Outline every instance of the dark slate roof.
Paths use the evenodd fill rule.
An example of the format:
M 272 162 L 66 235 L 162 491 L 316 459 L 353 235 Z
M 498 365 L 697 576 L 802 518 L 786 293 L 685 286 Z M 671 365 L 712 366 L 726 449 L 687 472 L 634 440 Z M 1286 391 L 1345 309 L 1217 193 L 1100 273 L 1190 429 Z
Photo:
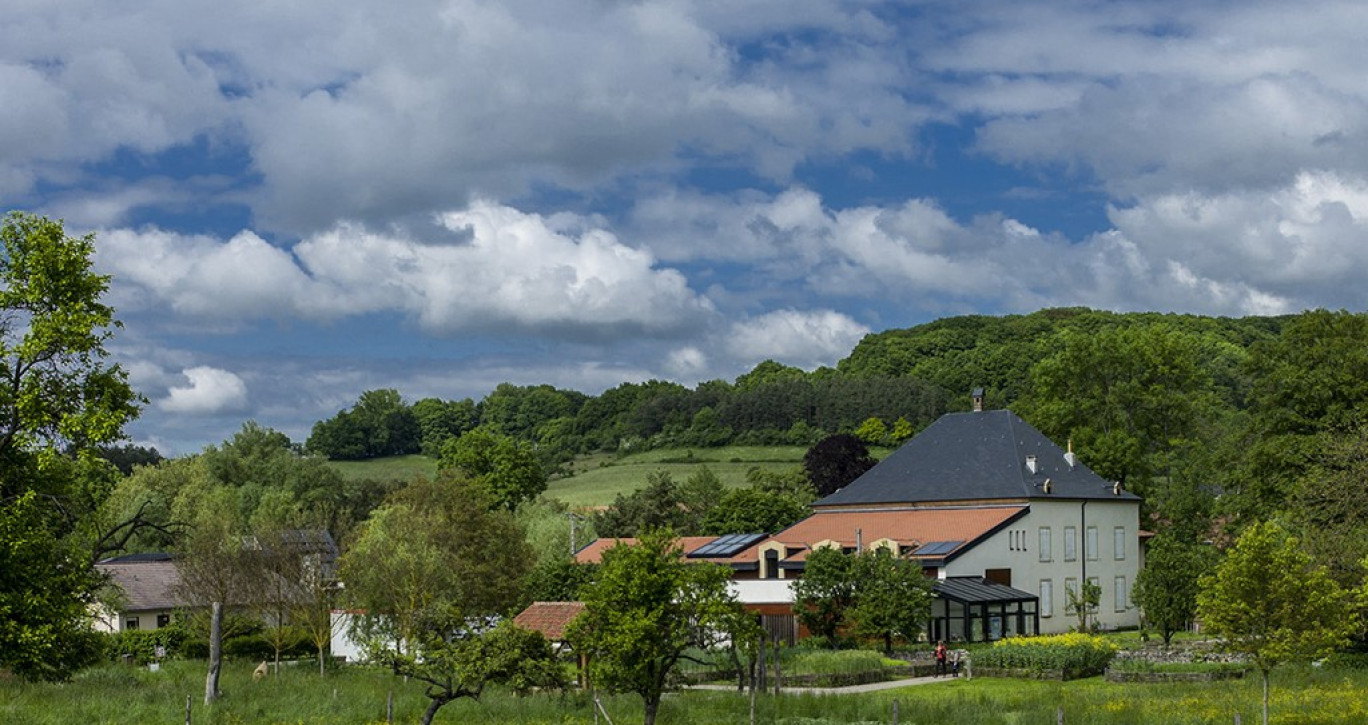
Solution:
M 1038 597 L 1028 592 L 977 577 L 951 577 L 935 582 L 933 590 L 940 597 L 964 603 L 978 603 L 1035 601 Z
M 1140 500 L 1126 490 L 1114 495 L 1112 482 L 1103 480 L 1080 462 L 1071 467 L 1065 457 L 1065 451 L 1012 412 L 1005 410 L 946 414 L 846 487 L 814 503 L 814 507 L 934 502 L 1039 499 L 1081 499 Z M 1036 456 L 1036 473 L 1028 469 L 1028 456 Z M 1050 480 L 1050 494 L 1044 491 L 1046 480 Z

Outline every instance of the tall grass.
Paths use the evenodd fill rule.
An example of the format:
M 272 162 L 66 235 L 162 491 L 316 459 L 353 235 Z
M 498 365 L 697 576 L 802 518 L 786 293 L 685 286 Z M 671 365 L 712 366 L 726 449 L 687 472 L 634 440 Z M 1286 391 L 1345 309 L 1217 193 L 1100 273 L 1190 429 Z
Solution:
M 212 708 L 202 706 L 204 662 L 168 662 L 160 672 L 114 665 L 88 670 L 67 684 L 28 684 L 0 677 L 0 722 L 28 725 L 183 723 L 187 696 L 191 697 L 193 724 L 373 725 L 384 722 L 386 696 L 394 692 L 395 723 L 416 723 L 427 703 L 418 682 L 406 683 L 384 671 L 348 667 L 320 677 L 306 667 L 282 669 L 279 677 L 256 683 L 251 678 L 252 662 L 230 662 L 223 675 L 224 698 Z M 900 723 L 1054 725 L 1058 707 L 1069 724 L 1127 725 L 1231 723 L 1238 712 L 1245 722 L 1256 722 L 1260 698 L 1258 678 L 1201 683 L 1116 684 L 1093 678 L 1065 683 L 988 678 L 957 679 L 892 690 L 849 695 L 771 694 L 757 700 L 757 721 L 793 725 L 844 725 L 891 721 L 892 700 L 899 700 Z M 1368 721 L 1368 672 L 1358 669 L 1289 667 L 1274 670 L 1273 720 L 1282 724 L 1355 725 Z M 590 699 L 585 693 L 535 695 L 521 698 L 495 690 L 478 701 L 455 701 L 437 716 L 440 723 L 507 723 L 511 725 L 587 725 L 595 721 Z M 662 705 L 660 725 L 710 725 L 749 722 L 749 697 L 737 692 L 684 691 L 669 694 Z M 642 720 L 641 700 L 633 695 L 603 695 L 602 702 L 616 724 L 627 725 Z

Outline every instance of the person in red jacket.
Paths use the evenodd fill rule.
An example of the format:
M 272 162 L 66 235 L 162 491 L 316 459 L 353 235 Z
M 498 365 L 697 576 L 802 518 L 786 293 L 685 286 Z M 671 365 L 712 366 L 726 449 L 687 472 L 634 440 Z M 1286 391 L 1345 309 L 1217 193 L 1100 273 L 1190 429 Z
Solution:
M 936 664 L 936 676 L 938 677 L 947 674 L 947 649 L 943 640 L 939 641 L 934 651 L 934 655 Z

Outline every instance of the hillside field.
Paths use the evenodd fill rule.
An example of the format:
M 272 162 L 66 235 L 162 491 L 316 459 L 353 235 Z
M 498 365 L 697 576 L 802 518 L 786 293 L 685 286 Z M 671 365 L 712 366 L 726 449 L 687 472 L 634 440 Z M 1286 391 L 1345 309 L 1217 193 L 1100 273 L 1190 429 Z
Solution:
M 577 507 L 605 506 L 611 504 L 618 494 L 628 494 L 645 486 L 649 475 L 657 471 L 667 471 L 677 483 L 682 483 L 706 465 L 729 488 L 745 485 L 747 472 L 752 468 L 781 471 L 801 466 L 806 449 L 800 446 L 728 446 L 716 448 L 674 449 L 653 450 L 622 456 L 615 454 L 597 454 L 577 457 L 566 466 L 569 475 L 553 477 L 545 495 Z M 436 460 L 419 454 L 362 461 L 335 461 L 330 464 L 349 479 L 367 478 L 409 480 L 418 475 L 431 477 L 436 474 Z M 870 452 L 876 459 L 887 455 L 890 450 L 874 448 Z

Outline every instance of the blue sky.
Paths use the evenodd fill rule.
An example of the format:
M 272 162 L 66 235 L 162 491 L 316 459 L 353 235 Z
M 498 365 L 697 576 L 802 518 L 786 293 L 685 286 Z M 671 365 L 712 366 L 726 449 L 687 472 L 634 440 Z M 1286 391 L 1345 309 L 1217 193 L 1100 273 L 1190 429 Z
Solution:
M 1364 310 L 1368 276 L 1368 81 L 1361 68 L 1368 13 L 1359 3 L 1195 2 L 695 2 L 590 0 L 263 2 L 10 2 L 0 26 L 0 191 L 3 205 L 65 218 L 69 232 L 98 234 L 97 268 L 114 277 L 109 298 L 125 325 L 111 348 L 149 404 L 129 434 L 168 453 L 194 452 L 254 419 L 303 441 L 312 423 L 352 404 L 363 390 L 393 386 L 407 397 L 480 398 L 500 382 L 545 383 L 595 393 L 625 381 L 730 379 L 768 358 L 806 368 L 835 363 L 865 334 L 962 313 L 1010 314 L 1059 305 L 1233 315 L 1287 313 L 1318 306 Z

